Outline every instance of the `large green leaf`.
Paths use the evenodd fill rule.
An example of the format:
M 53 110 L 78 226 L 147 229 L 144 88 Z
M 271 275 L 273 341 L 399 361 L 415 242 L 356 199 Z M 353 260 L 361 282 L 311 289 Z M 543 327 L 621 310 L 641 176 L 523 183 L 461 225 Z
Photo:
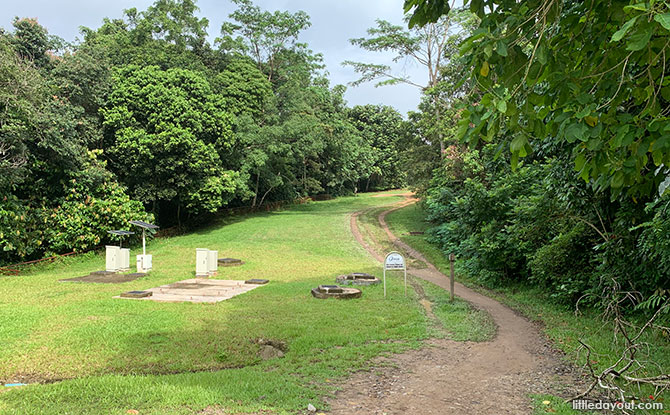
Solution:
M 654 16 L 654 20 L 660 24 L 661 24 L 661 26 L 667 30 L 670 30 L 670 12 L 662 14 L 658 14 Z
M 528 142 L 526 137 L 522 135 L 519 135 L 511 141 L 510 146 L 510 150 L 515 153 L 518 153 L 522 151 L 524 147 Z
M 638 16 L 635 17 L 627 21 L 618 31 L 614 33 L 611 39 L 611 41 L 616 42 L 620 41 L 628 32 L 637 20 Z
M 586 141 L 586 134 L 588 127 L 580 122 L 576 122 L 571 124 L 566 128 L 564 133 L 566 141 L 570 143 L 574 143 L 576 141 Z
M 648 25 L 645 27 L 640 29 L 636 34 L 632 35 L 627 43 L 626 49 L 630 51 L 638 51 L 646 47 L 650 40 L 652 36 L 653 32 L 653 26 Z

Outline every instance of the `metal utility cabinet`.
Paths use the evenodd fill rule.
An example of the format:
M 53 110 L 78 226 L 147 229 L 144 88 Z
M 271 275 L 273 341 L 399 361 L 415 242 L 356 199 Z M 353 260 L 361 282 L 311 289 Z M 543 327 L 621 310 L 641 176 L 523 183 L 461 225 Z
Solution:
M 120 270 L 121 250 L 120 246 L 112 246 L 106 245 L 106 271 L 111 272 L 117 272 Z
M 205 248 L 196 248 L 196 270 L 195 277 L 207 277 L 209 274 L 209 250 Z

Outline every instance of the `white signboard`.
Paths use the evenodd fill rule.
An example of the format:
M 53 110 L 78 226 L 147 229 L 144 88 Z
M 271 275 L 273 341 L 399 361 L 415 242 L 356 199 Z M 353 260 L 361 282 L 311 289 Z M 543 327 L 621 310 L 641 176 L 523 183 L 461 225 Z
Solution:
M 399 253 L 394 251 L 387 254 L 384 261 L 383 276 L 384 274 L 384 297 L 386 297 L 386 271 L 403 271 L 404 273 L 405 293 L 405 297 L 407 293 L 407 276 L 406 265 L 404 257 Z
M 404 257 L 400 254 L 396 252 L 390 252 L 386 257 L 384 263 L 384 268 L 387 270 L 405 270 L 405 262 Z

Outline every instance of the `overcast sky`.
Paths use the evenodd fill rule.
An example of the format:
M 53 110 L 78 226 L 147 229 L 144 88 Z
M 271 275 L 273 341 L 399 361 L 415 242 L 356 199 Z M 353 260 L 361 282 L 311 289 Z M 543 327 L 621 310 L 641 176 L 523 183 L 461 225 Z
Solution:
M 366 29 L 375 25 L 375 19 L 383 19 L 402 25 L 402 10 L 403 0 L 255 0 L 256 5 L 268 10 L 302 10 L 310 14 L 312 26 L 302 34 L 300 40 L 307 43 L 313 51 L 322 53 L 329 72 L 332 85 L 345 84 L 356 79 L 356 75 L 350 68 L 341 66 L 341 61 L 348 60 L 390 64 L 393 56 L 388 54 L 371 54 L 351 45 L 348 39 L 366 36 Z M 99 28 L 104 17 L 117 18 L 122 17 L 122 10 L 134 7 L 144 11 L 154 0 L 15 0 L 5 1 L 0 10 L 0 26 L 10 29 L 13 17 L 34 17 L 52 33 L 72 42 L 79 34 L 79 27 Z M 415 87 L 403 85 L 379 87 L 370 84 L 356 87 L 348 86 L 345 97 L 350 105 L 377 103 L 393 106 L 402 113 L 416 109 L 420 98 L 420 91 Z M 206 17 L 210 23 L 208 31 L 211 40 L 219 35 L 221 24 L 235 8 L 228 0 L 198 0 L 200 15 Z M 416 83 L 425 84 L 427 77 L 422 68 L 412 62 L 404 62 L 395 66 L 398 73 L 407 73 Z

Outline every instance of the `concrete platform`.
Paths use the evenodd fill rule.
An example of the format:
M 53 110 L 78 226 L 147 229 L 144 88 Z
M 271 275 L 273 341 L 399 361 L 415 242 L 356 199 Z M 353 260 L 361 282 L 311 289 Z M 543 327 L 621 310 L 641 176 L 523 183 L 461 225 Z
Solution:
M 116 296 L 114 298 L 148 301 L 170 302 L 214 303 L 226 300 L 254 289 L 263 285 L 255 284 L 247 284 L 243 281 L 231 280 L 201 279 L 190 279 L 145 290 L 153 293 L 150 297 L 138 298 L 132 298 Z

